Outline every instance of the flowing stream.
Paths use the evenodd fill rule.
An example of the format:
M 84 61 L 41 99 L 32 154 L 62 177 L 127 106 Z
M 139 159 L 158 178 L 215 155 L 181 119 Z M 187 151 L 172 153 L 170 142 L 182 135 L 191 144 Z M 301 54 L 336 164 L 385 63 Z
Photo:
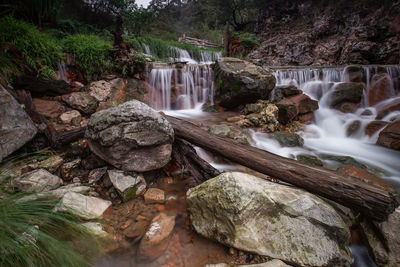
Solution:
M 283 147 L 266 133 L 252 131 L 253 145 L 261 149 L 289 158 L 296 158 L 297 155 L 304 154 L 316 156 L 323 159 L 324 155 L 337 156 L 350 156 L 360 163 L 366 165 L 369 171 L 379 176 L 398 189 L 400 188 L 400 152 L 376 145 L 380 130 L 370 137 L 365 132 L 365 128 L 368 123 L 375 120 L 380 107 L 400 100 L 400 66 L 363 66 L 363 77 L 366 89 L 360 107 L 353 113 L 343 113 L 331 107 L 331 95 L 338 84 L 350 81 L 345 67 L 287 68 L 274 68 L 273 72 L 276 78 L 277 86 L 290 85 L 296 86 L 311 98 L 318 101 L 319 109 L 314 112 L 314 119 L 300 134 L 304 140 L 304 147 Z M 209 64 L 200 64 L 192 59 L 186 60 L 186 54 L 177 50 L 176 61 L 186 61 L 187 64 L 153 64 L 148 71 L 148 81 L 151 87 L 151 98 L 150 105 L 154 108 L 173 116 L 188 118 L 192 120 L 210 120 L 222 122 L 218 117 L 227 117 L 217 113 L 208 113 L 201 111 L 204 104 L 213 104 L 213 96 L 214 86 L 212 69 Z M 367 94 L 377 73 L 385 73 L 389 79 L 392 97 L 374 106 L 369 106 Z M 367 248 L 359 245 L 350 245 L 354 260 L 354 267 L 365 267 L 376 266 L 368 254 Z M 346 134 L 348 127 L 355 121 L 359 122 L 360 127 L 350 137 Z M 380 120 L 390 122 L 400 117 L 400 111 L 390 113 Z M 235 166 L 224 164 L 219 164 L 214 161 L 212 165 L 221 170 L 235 170 Z M 323 160 L 324 166 L 333 169 L 337 169 L 337 162 L 330 160 Z M 196 150 L 201 157 L 209 160 L 210 155 L 202 149 L 197 147 Z M 204 58 L 204 63 L 210 63 L 214 59 L 211 55 L 209 58 Z M 274 90 L 271 94 L 271 101 L 274 97 Z

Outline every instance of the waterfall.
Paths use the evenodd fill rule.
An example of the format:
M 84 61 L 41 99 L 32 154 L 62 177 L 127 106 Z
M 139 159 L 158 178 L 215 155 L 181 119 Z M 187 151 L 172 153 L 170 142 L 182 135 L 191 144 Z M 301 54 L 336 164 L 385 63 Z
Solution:
M 182 110 L 193 109 L 207 103 L 211 105 L 213 104 L 213 95 L 214 85 L 212 68 L 208 65 L 192 65 L 190 64 L 181 66 L 162 64 L 155 64 L 148 75 L 148 79 L 150 87 L 150 106 L 157 110 Z
M 63 61 L 61 61 L 57 63 L 58 71 L 58 80 L 63 80 L 67 82 L 70 82 L 67 76 L 67 66 L 65 62 Z
M 314 122 L 306 127 L 300 134 L 305 141 L 303 148 L 283 148 L 265 134 L 259 133 L 254 133 L 253 137 L 257 146 L 268 151 L 287 157 L 295 157 L 300 154 L 308 154 L 315 155 L 326 154 L 342 156 L 350 156 L 376 169 L 386 181 L 398 187 L 400 186 L 400 152 L 382 147 L 375 144 L 379 136 L 379 131 L 370 137 L 365 132 L 366 125 L 375 120 L 379 107 L 400 99 L 399 83 L 400 73 L 400 66 L 363 66 L 362 71 L 362 81 L 365 85 L 364 98 L 359 108 L 353 113 L 343 113 L 330 106 L 330 98 L 336 87 L 341 83 L 349 81 L 349 75 L 348 68 L 341 67 L 329 68 L 275 69 L 274 74 L 278 85 L 295 85 L 311 98 L 319 101 L 319 109 L 314 112 Z M 379 103 L 374 106 L 369 106 L 366 96 L 374 82 L 374 77 L 379 74 L 388 77 L 391 88 L 397 95 Z M 361 124 L 359 128 L 352 136 L 347 136 L 346 130 L 355 120 Z M 400 111 L 394 111 L 381 120 L 390 122 L 393 117 L 400 117 Z

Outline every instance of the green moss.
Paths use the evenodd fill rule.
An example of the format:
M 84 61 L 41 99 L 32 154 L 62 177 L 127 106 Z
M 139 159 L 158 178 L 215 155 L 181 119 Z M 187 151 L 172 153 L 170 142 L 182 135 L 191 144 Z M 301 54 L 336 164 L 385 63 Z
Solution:
M 123 202 L 127 202 L 128 201 L 134 197 L 136 196 L 137 186 L 135 186 L 131 188 L 126 192 L 121 195 Z
M 235 92 L 240 92 L 241 88 L 241 86 L 237 85 L 236 83 L 233 87 L 232 85 L 232 90 Z

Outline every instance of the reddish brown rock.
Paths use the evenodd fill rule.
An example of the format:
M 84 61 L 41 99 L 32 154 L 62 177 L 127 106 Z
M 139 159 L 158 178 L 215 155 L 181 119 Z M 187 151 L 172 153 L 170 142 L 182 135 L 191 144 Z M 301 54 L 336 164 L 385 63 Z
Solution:
M 350 136 L 357 132 L 359 130 L 361 126 L 361 121 L 357 120 L 356 120 L 351 123 L 350 124 L 347 128 L 346 133 L 347 136 Z
M 335 106 L 334 108 L 344 113 L 353 113 L 360 107 L 360 103 L 344 102 Z
M 309 113 L 303 114 L 299 116 L 299 121 L 303 123 L 307 123 L 312 122 L 314 118 L 314 114 L 311 112 Z
M 378 74 L 373 77 L 373 81 L 371 87 L 369 88 L 368 95 L 368 105 L 373 106 L 380 102 L 390 98 L 394 96 L 395 94 L 392 81 L 388 74 Z
M 387 115 L 391 112 L 396 111 L 400 111 L 400 98 L 396 98 L 392 100 L 386 103 L 387 102 L 377 104 L 376 108 L 377 110 L 377 119 L 381 119 Z
M 363 95 L 364 85 L 365 84 L 361 83 L 348 82 L 346 83 L 341 83 L 337 84 L 334 88 L 334 90 L 331 96 L 331 106 L 337 106 L 337 105 L 345 102 L 356 103 L 360 103 Z
M 388 124 L 388 122 L 380 121 L 373 121 L 369 123 L 368 123 L 365 129 L 365 133 L 369 136 L 371 137 L 373 135 L 379 130 L 384 127 Z
M 165 193 L 163 190 L 155 188 L 149 188 L 144 195 L 144 199 L 146 204 L 155 204 L 153 203 L 161 204 L 165 202 Z
M 319 106 L 318 105 L 318 101 L 312 100 L 311 98 L 304 94 L 300 94 L 287 98 L 285 98 L 277 104 L 293 105 L 297 108 L 298 112 L 298 114 L 305 114 L 317 110 Z
M 383 180 L 367 171 L 356 167 L 351 165 L 347 165 L 342 167 L 342 168 L 338 170 L 340 173 L 354 177 L 364 181 L 364 182 L 372 184 L 375 186 L 378 186 L 383 188 L 387 190 L 391 190 L 392 187 Z
M 60 103 L 56 101 L 45 100 L 37 98 L 33 98 L 32 102 L 37 112 L 45 117 L 49 119 L 54 119 L 60 116 L 60 114 L 61 114 L 66 111 L 66 108 Z
M 161 213 L 153 219 L 148 230 L 147 231 L 141 241 L 138 250 L 138 259 L 145 261 L 150 261 L 155 259 L 159 257 L 167 248 L 172 235 L 173 230 L 175 225 L 175 216 L 169 216 L 164 213 Z
M 400 121 L 397 121 L 390 124 L 383 129 L 379 135 L 378 142 L 376 143 L 380 145 L 391 149 L 400 150 Z
M 124 235 L 129 239 L 134 239 L 141 238 L 144 234 L 150 222 L 142 220 L 144 221 L 140 221 L 130 224 L 124 231 Z

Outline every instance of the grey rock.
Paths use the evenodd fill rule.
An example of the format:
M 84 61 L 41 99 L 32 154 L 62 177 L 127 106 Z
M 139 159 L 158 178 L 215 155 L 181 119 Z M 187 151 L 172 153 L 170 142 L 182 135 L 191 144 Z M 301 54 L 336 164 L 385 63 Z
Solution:
M 226 245 L 241 250 L 278 259 L 301 266 L 349 266 L 351 262 L 351 256 L 347 246 L 350 236 L 349 228 L 333 208 L 321 199 L 302 190 L 270 182 L 244 173 L 233 172 L 223 174 L 202 184 L 187 192 L 187 201 L 191 224 L 196 232 L 208 238 L 213 239 Z
M 361 225 L 378 266 L 391 267 L 395 267 L 400 266 L 400 208 L 397 208 L 393 214 L 389 215 L 387 221 L 380 223 L 364 220 Z
M 114 108 L 100 111 L 92 115 L 88 124 L 86 134 L 90 148 L 96 155 L 117 168 L 126 171 L 134 171 L 141 172 L 159 169 L 163 167 L 170 161 L 174 136 L 173 128 L 165 118 L 145 104 L 138 101 L 135 100 L 125 103 Z
M 38 193 L 29 195 L 21 198 L 21 199 L 17 201 L 25 202 L 28 201 L 33 201 L 41 199 L 54 199 L 58 200 L 62 198 L 65 194 L 69 192 L 73 192 L 82 194 L 87 193 L 90 191 L 90 187 L 86 186 L 82 186 L 78 184 L 70 184 L 51 191 L 43 192 Z
M 69 192 L 62 196 L 60 203 L 56 208 L 56 211 L 66 211 L 71 212 L 82 218 L 87 220 L 96 219 L 102 216 L 107 209 L 112 205 L 111 201 L 107 201 L 100 198 L 87 196 L 77 193 L 73 192 Z
M 37 133 L 37 129 L 32 121 L 28 115 L 21 107 L 11 94 L 0 84 L 0 154 L 0 162 L 6 157 L 12 153 L 20 148 L 34 137 Z
M 231 108 L 237 107 L 237 106 L 253 102 L 259 99 L 267 99 L 275 86 L 275 77 L 268 71 L 249 62 L 234 58 L 220 58 L 216 63 L 214 67 L 215 73 L 215 97 L 217 101 L 222 107 Z
M 59 177 L 54 175 L 43 169 L 39 169 L 25 174 L 13 180 L 12 185 L 20 191 L 27 192 L 40 192 L 49 191 L 58 187 L 62 185 L 63 181 Z
M 142 194 L 146 189 L 147 185 L 142 175 L 136 174 L 132 172 L 128 174 L 123 171 L 115 170 L 110 170 L 106 173 L 108 173 L 109 178 L 114 187 L 120 195 L 123 201 L 127 201 L 133 198 Z
M 105 168 L 100 168 L 92 170 L 89 174 L 88 177 L 88 183 L 90 184 L 94 184 L 100 181 L 101 179 L 107 171 L 107 167 L 103 167 Z

